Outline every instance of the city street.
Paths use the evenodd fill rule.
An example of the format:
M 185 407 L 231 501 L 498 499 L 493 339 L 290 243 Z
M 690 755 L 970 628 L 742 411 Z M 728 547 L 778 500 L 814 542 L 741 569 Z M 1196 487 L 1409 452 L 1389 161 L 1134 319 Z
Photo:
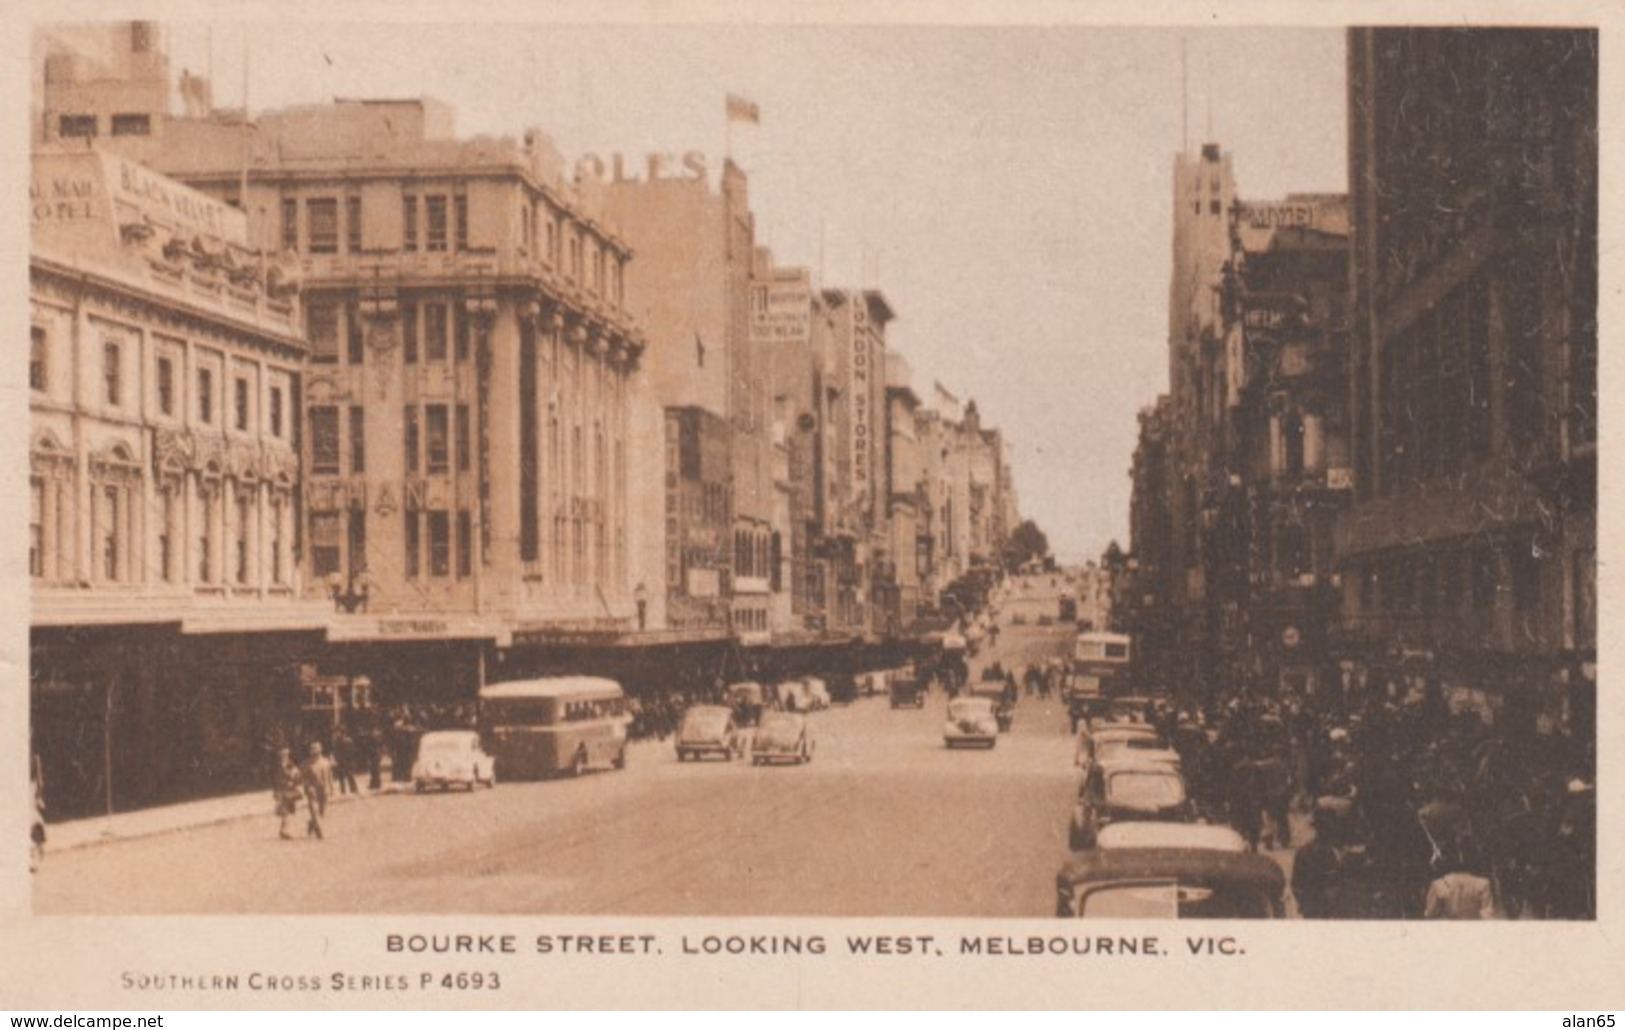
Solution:
M 938 692 L 922 710 L 891 710 L 879 696 L 811 716 L 817 751 L 809 766 L 760 768 L 718 761 L 679 764 L 669 744 L 635 746 L 628 771 L 545 783 L 501 783 L 495 791 L 441 796 L 387 795 L 332 809 L 327 841 L 280 841 L 268 796 L 265 817 L 52 855 L 36 878 L 36 911 L 44 913 L 272 913 L 448 912 L 698 915 L 1049 916 L 1053 907 L 1053 875 L 1066 856 L 1065 829 L 1076 782 L 1064 708 L 1057 702 L 1022 701 L 1013 728 L 992 751 L 944 749 L 941 733 L 944 697 Z M 993 654 L 1009 668 L 1065 651 L 1072 635 L 1062 628 L 1006 627 Z

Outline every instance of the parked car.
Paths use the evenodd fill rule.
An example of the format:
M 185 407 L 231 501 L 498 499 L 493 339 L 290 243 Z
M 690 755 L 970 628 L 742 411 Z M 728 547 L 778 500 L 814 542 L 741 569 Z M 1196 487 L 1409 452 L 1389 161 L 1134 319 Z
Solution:
M 470 730 L 446 730 L 425 733 L 420 739 L 412 773 L 415 789 L 420 793 L 434 787 L 445 790 L 455 784 L 465 786 L 471 791 L 480 785 L 494 787 L 496 779 L 494 758 L 484 751 L 478 732 Z
M 994 702 L 985 697 L 966 696 L 949 701 L 944 735 L 946 746 L 951 748 L 963 745 L 980 745 L 990 748 L 995 747 L 999 730 Z
M 897 675 L 891 679 L 889 689 L 889 702 L 891 708 L 911 707 L 920 708 L 924 706 L 926 693 L 924 681 L 912 676 Z
M 832 702 L 832 696 L 828 684 L 824 679 L 817 677 L 808 677 L 805 681 L 810 700 L 810 710 L 816 711 L 828 709 Z
M 1079 739 L 1080 766 L 1087 767 L 1090 763 L 1082 759 L 1085 753 L 1095 763 L 1111 761 L 1120 758 L 1138 758 L 1166 761 L 1178 766 L 1179 755 L 1152 727 L 1142 724 L 1108 724 L 1102 728 L 1080 732 Z
M 772 762 L 790 762 L 801 765 L 812 760 L 813 745 L 804 716 L 792 713 L 774 712 L 765 715 L 755 733 L 751 751 L 753 764 L 760 765 Z
M 732 710 L 719 704 L 690 707 L 685 713 L 676 736 L 675 748 L 680 762 L 706 755 L 720 755 L 726 762 L 744 755 L 745 745 Z
M 1097 761 L 1082 780 L 1072 816 L 1069 834 L 1070 846 L 1075 850 L 1094 847 L 1099 830 L 1115 822 L 1141 820 L 1181 822 L 1194 822 L 1195 812 L 1182 777 L 1177 769 L 1162 762 L 1146 762 L 1133 759 L 1119 759 L 1111 761 Z
M 1069 860 L 1056 877 L 1058 918 L 1110 919 L 1284 919 L 1285 876 L 1280 866 L 1266 856 L 1207 849 L 1151 847 L 1092 851 Z

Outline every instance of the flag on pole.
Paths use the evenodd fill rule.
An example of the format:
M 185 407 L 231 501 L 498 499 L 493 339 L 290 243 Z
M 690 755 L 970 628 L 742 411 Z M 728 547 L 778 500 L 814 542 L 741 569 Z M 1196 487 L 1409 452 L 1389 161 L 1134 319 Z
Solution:
M 738 95 L 730 93 L 726 95 L 726 108 L 727 120 L 731 122 L 742 122 L 752 124 L 760 124 L 760 114 L 758 105 Z

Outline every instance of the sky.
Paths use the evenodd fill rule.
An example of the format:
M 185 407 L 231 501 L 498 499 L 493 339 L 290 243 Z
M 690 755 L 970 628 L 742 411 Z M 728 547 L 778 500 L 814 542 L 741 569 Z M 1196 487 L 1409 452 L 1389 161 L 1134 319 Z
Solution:
M 759 244 L 771 247 L 779 264 L 808 266 L 824 285 L 882 289 L 897 314 L 887 341 L 907 358 L 922 396 L 937 382 L 978 407 L 1011 440 L 1019 503 L 1065 561 L 1096 557 L 1111 538 L 1129 546 L 1130 468 L 1139 411 L 1167 387 L 1167 315 L 1173 159 L 1182 148 L 1213 140 L 1233 152 L 1238 192 L 1245 200 L 1346 190 L 1344 34 L 1329 29 L 851 26 L 644 26 L 323 24 L 306 22 L 167 26 L 172 71 L 214 72 L 216 104 L 262 109 L 341 97 L 433 96 L 456 107 L 458 134 L 516 135 L 535 125 L 567 155 L 622 153 L 634 167 L 649 153 L 705 152 L 714 171 L 728 150 L 748 175 Z M 723 98 L 732 91 L 759 105 L 761 124 L 726 126 Z

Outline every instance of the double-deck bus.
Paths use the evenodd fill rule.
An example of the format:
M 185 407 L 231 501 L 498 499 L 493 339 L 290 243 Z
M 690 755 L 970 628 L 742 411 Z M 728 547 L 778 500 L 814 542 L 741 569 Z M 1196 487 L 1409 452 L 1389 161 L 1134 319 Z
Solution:
M 1072 693 L 1083 696 L 1119 694 L 1128 689 L 1130 664 L 1132 656 L 1131 636 L 1124 634 L 1095 631 L 1080 633 L 1075 641 L 1072 665 L 1073 678 Z
M 628 716 L 623 688 L 615 681 L 602 678 L 574 676 L 506 682 L 485 686 L 480 692 L 480 718 L 485 749 L 496 759 L 497 771 L 506 780 L 538 779 L 565 774 L 581 775 L 593 767 L 625 768 Z

